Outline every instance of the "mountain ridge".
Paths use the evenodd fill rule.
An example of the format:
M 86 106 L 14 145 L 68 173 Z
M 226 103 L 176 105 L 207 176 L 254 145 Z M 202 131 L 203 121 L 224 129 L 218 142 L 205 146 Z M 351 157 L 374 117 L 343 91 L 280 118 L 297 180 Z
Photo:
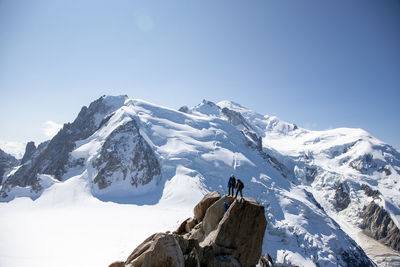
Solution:
M 60 187 L 63 182 L 75 177 L 85 180 L 93 196 L 105 201 L 154 204 L 185 199 L 189 204 L 193 204 L 192 197 L 225 187 L 227 177 L 233 172 L 246 183 L 245 192 L 265 206 L 266 217 L 271 221 L 266 232 L 263 249 L 271 254 L 279 262 L 297 264 L 324 262 L 329 265 L 345 261 L 345 256 L 332 259 L 331 255 L 345 255 L 357 251 L 357 246 L 331 218 L 339 222 L 350 222 L 356 230 L 363 207 L 373 201 L 387 210 L 398 228 L 400 199 L 394 193 L 400 186 L 395 183 L 400 171 L 400 156 L 397 150 L 359 129 L 342 128 L 324 131 L 312 131 L 281 121 L 277 117 L 262 115 L 229 101 L 222 101 L 217 104 L 204 100 L 197 106 L 178 111 L 124 96 L 114 97 L 104 96 L 82 109 L 75 121 L 63 127 L 38 156 L 19 168 L 3 182 L 0 194 L 3 201 L 9 201 L 15 197 L 29 196 L 36 200 L 44 191 L 49 191 L 55 183 Z M 381 192 L 379 199 L 374 199 L 363 192 L 362 184 L 367 184 L 371 189 Z M 312 234 L 312 227 L 318 227 L 322 232 L 329 233 L 328 245 L 323 237 Z M 119 199 L 121 190 L 125 191 L 125 200 Z M 191 189 L 187 192 L 179 190 L 180 186 Z M 296 236 L 297 241 L 290 240 L 289 236 Z M 148 200 L 138 203 L 139 198 Z M 287 250 L 281 251 L 283 244 Z

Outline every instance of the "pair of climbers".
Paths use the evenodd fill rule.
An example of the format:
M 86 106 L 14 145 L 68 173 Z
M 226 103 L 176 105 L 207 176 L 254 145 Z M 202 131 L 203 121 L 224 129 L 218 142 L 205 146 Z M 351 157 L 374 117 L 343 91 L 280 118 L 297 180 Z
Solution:
M 240 193 L 240 195 L 243 199 L 242 191 L 244 187 L 244 186 L 243 182 L 239 179 L 236 180 L 236 179 L 233 174 L 232 174 L 229 179 L 228 184 L 228 195 L 230 195 L 232 191 L 232 197 L 234 194 L 234 190 L 236 187 L 236 193 L 235 198 L 237 197 L 238 193 L 239 191 Z

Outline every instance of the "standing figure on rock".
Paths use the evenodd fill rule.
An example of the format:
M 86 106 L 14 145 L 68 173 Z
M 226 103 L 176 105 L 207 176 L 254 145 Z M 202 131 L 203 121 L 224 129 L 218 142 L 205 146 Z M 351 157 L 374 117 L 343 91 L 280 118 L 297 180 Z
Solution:
M 237 179 L 236 187 L 237 189 L 235 197 L 235 200 L 238 194 L 239 191 L 240 193 L 240 195 L 243 200 L 243 198 L 242 191 L 244 187 L 244 186 L 243 182 L 239 179 Z
M 228 195 L 230 195 L 232 190 L 232 196 L 234 195 L 234 189 L 236 185 L 236 180 L 234 176 L 232 175 L 234 174 L 232 174 L 229 179 L 228 184 Z

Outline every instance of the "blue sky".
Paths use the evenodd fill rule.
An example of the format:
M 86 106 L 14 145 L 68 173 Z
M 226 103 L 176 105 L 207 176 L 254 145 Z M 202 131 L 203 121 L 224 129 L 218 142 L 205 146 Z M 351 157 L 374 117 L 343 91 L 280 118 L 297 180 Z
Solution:
M 118 95 L 123 94 L 173 108 L 178 108 L 183 105 L 193 106 L 205 99 L 213 101 L 232 100 L 263 114 L 275 115 L 284 120 L 314 130 L 342 127 L 363 128 L 375 136 L 399 149 L 400 145 L 399 101 L 400 97 L 400 1 L 377 1 L 356 0 L 322 1 L 213 0 L 151 1 L 118 0 L 114 1 L 0 0 L 0 140 L 21 142 L 46 140 L 51 133 L 45 132 L 58 124 L 73 121 L 81 108 L 104 94 Z

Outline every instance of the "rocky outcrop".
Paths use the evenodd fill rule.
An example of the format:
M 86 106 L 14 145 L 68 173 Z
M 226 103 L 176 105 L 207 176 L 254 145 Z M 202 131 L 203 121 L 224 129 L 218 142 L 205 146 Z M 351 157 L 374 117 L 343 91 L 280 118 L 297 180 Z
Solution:
M 346 208 L 347 208 L 351 201 L 350 198 L 349 191 L 350 191 L 349 187 L 346 182 L 342 182 L 337 185 L 334 197 L 334 205 L 337 211 L 340 211 L 345 209 Z
M 366 195 L 375 198 L 373 199 L 381 198 L 379 197 L 380 193 L 379 190 L 375 190 L 371 189 L 371 187 L 366 184 L 362 184 L 361 188 L 363 189 Z
M 178 242 L 174 235 L 165 233 L 158 233 L 151 236 L 147 239 L 140 245 L 136 248 L 128 258 L 125 264 L 126 267 L 153 267 L 160 266 L 183 267 L 185 266 L 183 254 Z
M 185 113 L 188 113 L 189 109 L 187 106 L 183 106 L 181 107 L 180 107 L 178 111 Z
M 382 172 L 386 170 L 387 175 L 389 175 L 389 171 L 388 167 L 385 162 L 379 159 L 374 159 L 373 155 L 369 154 L 365 154 L 350 162 L 349 166 L 358 171 L 364 174 L 366 174 L 375 170 L 378 170 Z
M 228 119 L 231 124 L 235 126 L 242 125 L 245 129 L 249 130 L 253 130 L 251 126 L 242 115 L 242 114 L 236 111 L 224 107 L 223 109 L 222 107 L 222 112 Z
M 263 257 L 260 258 L 258 265 L 261 267 L 270 267 L 274 266 L 273 261 L 271 257 L 267 252 Z
M 365 207 L 360 217 L 364 220 L 360 226 L 364 231 L 367 235 L 392 248 L 395 250 L 400 251 L 400 231 L 399 229 L 391 218 L 388 212 L 383 208 L 378 205 L 372 200 L 369 205 Z
M 128 179 L 130 185 L 135 186 L 148 184 L 148 183 L 161 174 L 161 170 L 160 165 L 152 149 L 141 135 L 137 123 L 133 119 L 120 126 L 111 133 L 107 138 L 101 150 L 100 157 L 94 161 L 93 166 L 99 170 L 93 182 L 101 189 L 107 188 L 115 180 L 113 177 L 117 176 L 124 180 Z
M 62 176 L 66 173 L 67 169 L 80 162 L 69 162 L 69 154 L 75 147 L 75 141 L 86 139 L 91 135 L 110 119 L 110 114 L 123 105 L 127 96 L 109 97 L 103 96 L 89 105 L 89 107 L 84 106 L 81 110 L 74 122 L 65 124 L 63 127 L 51 141 L 45 144 L 43 148 L 39 149 L 40 153 L 36 151 L 29 162 L 21 167 L 11 176 L 7 180 L 0 193 L 3 198 L 7 196 L 7 192 L 16 186 L 25 187 L 30 186 L 32 191 L 37 193 L 43 189 L 37 174 L 47 174 L 51 175 L 57 179 L 62 181 Z
M 33 141 L 29 141 L 26 146 L 24 155 L 21 161 L 21 164 L 23 164 L 27 162 L 32 159 L 33 156 L 37 148 L 36 147 Z
M 16 158 L 0 149 L 0 184 L 2 183 L 4 174 L 12 168 L 18 165 L 19 161 Z
M 201 201 L 195 206 L 194 211 L 194 216 L 197 220 L 202 221 L 209 207 L 215 202 L 221 198 L 221 196 L 219 192 L 215 191 L 205 195 Z
M 151 236 L 135 249 L 125 262 L 124 266 L 140 267 L 151 266 L 196 266 L 200 267 L 205 266 L 213 267 L 244 266 L 255 266 L 258 262 L 261 256 L 262 243 L 267 223 L 264 213 L 264 207 L 258 203 L 254 199 L 246 198 L 236 202 L 231 196 L 226 196 L 220 197 L 216 191 L 205 196 L 203 200 L 196 206 L 195 211 L 197 214 L 196 219 L 192 218 L 187 220 L 173 233 L 158 233 Z M 224 206 L 224 202 L 231 204 L 229 208 L 225 213 Z M 193 224 L 193 222 L 198 223 L 192 227 L 187 224 Z M 205 215 L 202 214 L 206 206 Z

